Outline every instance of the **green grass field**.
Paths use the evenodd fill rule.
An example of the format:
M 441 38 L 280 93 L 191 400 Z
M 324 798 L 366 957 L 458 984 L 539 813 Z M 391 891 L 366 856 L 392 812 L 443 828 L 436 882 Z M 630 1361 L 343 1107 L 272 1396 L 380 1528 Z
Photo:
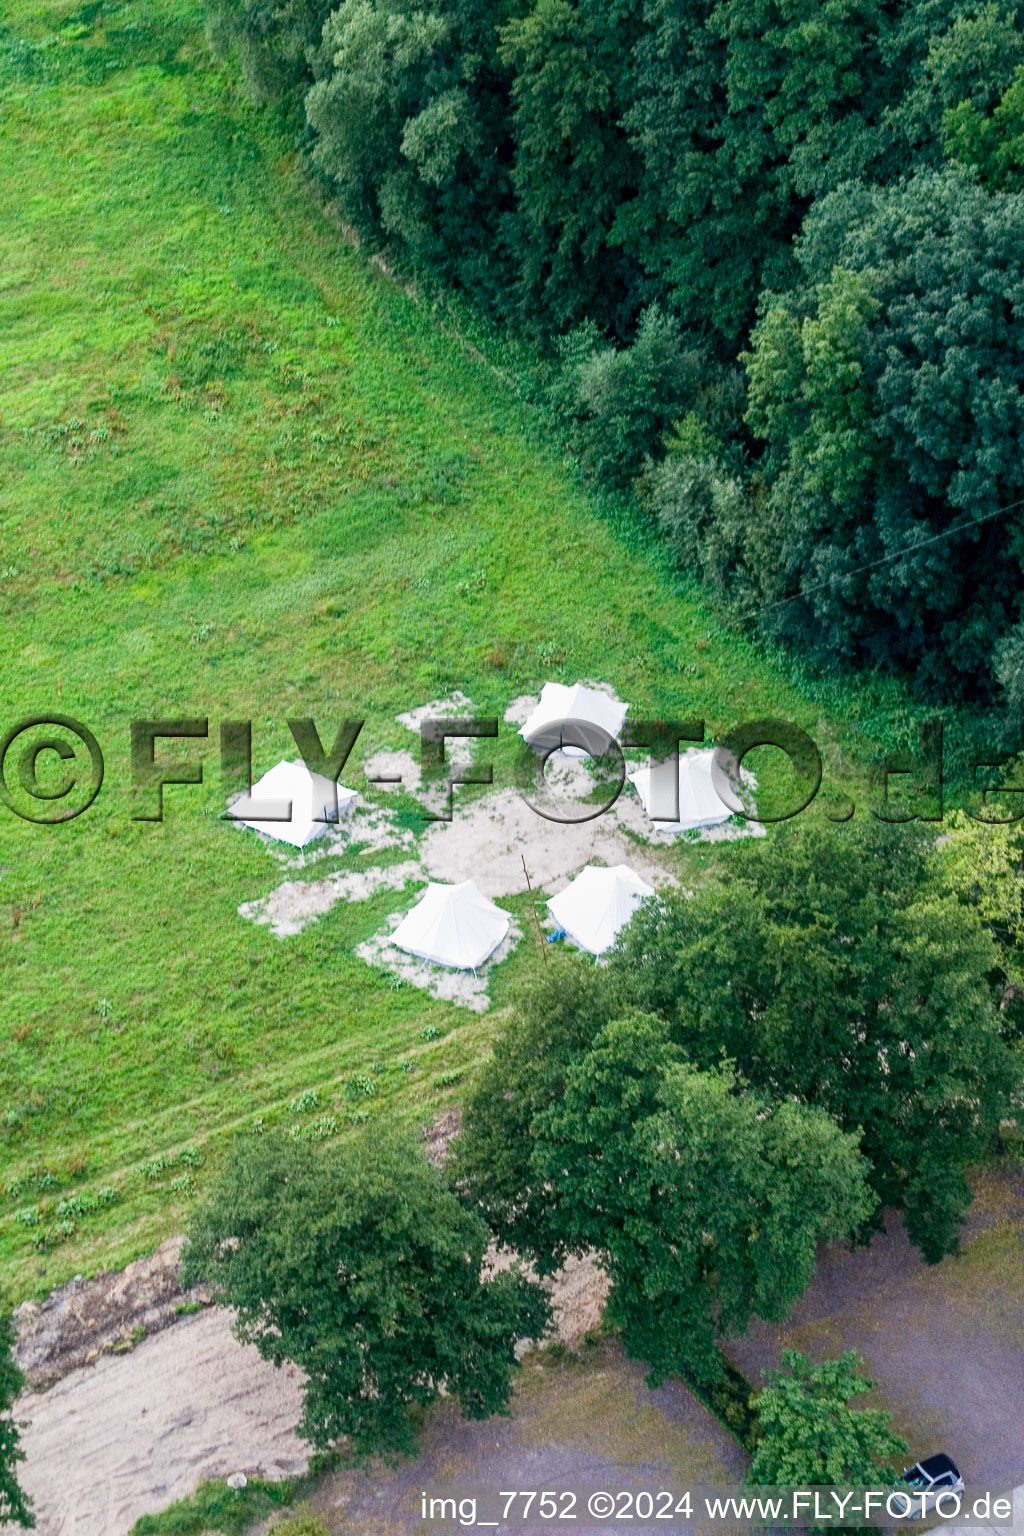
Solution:
M 373 744 L 411 745 L 394 715 L 460 687 L 487 713 L 549 678 L 604 677 L 642 714 L 705 715 L 710 733 L 764 714 L 797 720 L 821 745 L 831 785 L 856 786 L 899 701 L 892 688 L 799 686 L 729 628 L 585 497 L 557 450 L 482 354 L 351 247 L 304 183 L 289 140 L 245 103 L 233 67 L 210 64 L 198 0 L 75 5 L 17 0 L 0 29 L 0 596 L 4 633 L 0 725 L 54 709 L 88 723 L 106 751 L 107 781 L 93 809 L 66 827 L 32 826 L 0 809 L 0 1267 L 12 1297 L 45 1291 L 71 1274 L 125 1261 L 183 1225 L 189 1199 L 236 1128 L 395 1111 L 423 1122 L 457 1098 L 493 1024 L 370 971 L 352 952 L 395 907 L 395 893 L 343 906 L 286 941 L 238 917 L 238 903 L 265 895 L 283 876 L 266 847 L 222 823 L 215 734 L 222 718 L 252 718 L 257 773 L 290 750 L 286 716 L 313 715 L 327 738 L 342 715 L 365 716 Z M 209 716 L 204 786 L 169 791 L 162 825 L 131 821 L 128 723 L 134 716 Z M 540 961 L 526 942 L 495 977 L 496 1003 Z M 493 749 L 497 782 L 507 782 L 513 746 L 509 729 Z M 344 1085 L 357 1075 L 377 1090 L 358 1103 Z M 317 1110 L 288 1107 L 307 1089 L 317 1092 Z

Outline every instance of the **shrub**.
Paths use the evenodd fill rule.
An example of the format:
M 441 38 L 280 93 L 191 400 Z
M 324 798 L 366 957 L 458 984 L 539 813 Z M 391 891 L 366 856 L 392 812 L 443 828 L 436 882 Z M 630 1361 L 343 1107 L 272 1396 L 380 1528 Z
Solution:
M 561 371 L 553 387 L 553 400 L 569 425 L 570 443 L 586 476 L 613 488 L 628 488 L 650 456 L 659 452 L 662 436 L 695 396 L 701 377 L 702 355 L 684 347 L 677 325 L 654 304 L 643 313 L 633 345 L 620 349 L 601 341 L 596 326 L 588 321 L 560 342 Z
M 346 1098 L 354 1102 L 373 1097 L 377 1094 L 377 1082 L 373 1077 L 366 1074 L 355 1074 L 346 1081 L 344 1090 Z
M 742 602 L 753 590 L 745 568 L 751 510 L 750 499 L 741 482 L 729 473 L 707 452 L 697 457 L 686 451 L 670 452 L 662 461 L 649 464 L 640 488 L 641 497 L 651 511 L 681 570 L 702 576 L 725 598 Z
M 749 1482 L 764 1485 L 809 1485 L 832 1484 L 870 1486 L 891 1481 L 896 1473 L 895 1461 L 908 1452 L 907 1442 L 890 1431 L 891 1414 L 883 1410 L 850 1407 L 850 1400 L 870 1392 L 878 1383 L 860 1374 L 865 1363 L 854 1350 L 816 1364 L 797 1351 L 784 1350 L 780 1369 L 764 1372 L 768 1385 L 750 1401 L 757 1416 L 759 1433 L 749 1473 Z
M 293 1496 L 294 1484 L 287 1481 L 273 1482 L 251 1478 L 244 1489 L 229 1488 L 223 1480 L 217 1479 L 203 1484 L 191 1495 L 175 1503 L 158 1514 L 141 1516 L 133 1528 L 131 1536 L 208 1536 L 215 1532 L 230 1536 L 242 1536 L 257 1520 L 265 1519 L 275 1510 L 287 1505 Z
M 294 1115 L 319 1108 L 319 1096 L 316 1090 L 308 1088 L 290 1102 L 289 1109 Z
M 32 1528 L 35 1523 L 31 1510 L 31 1502 L 19 1487 L 16 1475 L 17 1465 L 25 1458 L 19 1442 L 19 1426 L 11 1416 L 11 1409 L 24 1384 L 24 1378 L 14 1359 L 15 1335 L 13 1325 L 8 1315 L 0 1313 L 0 1525 L 15 1523 Z

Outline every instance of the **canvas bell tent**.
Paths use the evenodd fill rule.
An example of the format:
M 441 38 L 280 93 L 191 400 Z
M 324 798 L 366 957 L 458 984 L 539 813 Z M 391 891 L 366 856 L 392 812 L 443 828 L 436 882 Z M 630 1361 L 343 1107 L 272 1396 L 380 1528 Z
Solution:
M 481 893 L 472 880 L 454 886 L 430 882 L 422 897 L 406 916 L 393 935 L 392 942 L 399 948 L 419 958 L 456 969 L 474 970 L 490 957 L 503 941 L 510 927 L 509 916 Z
M 231 805 L 231 816 L 242 824 L 275 839 L 301 848 L 325 833 L 330 824 L 337 821 L 356 799 L 356 792 L 337 784 L 335 809 L 335 786 L 324 776 L 313 773 L 300 761 L 281 761 L 258 780 L 248 795 L 242 796 Z M 289 804 L 291 808 L 290 820 L 276 819 L 287 815 Z M 274 817 L 266 818 L 266 812 L 272 808 Z
M 641 902 L 655 894 L 654 889 L 626 865 L 609 868 L 588 865 L 566 889 L 547 903 L 551 915 L 560 928 L 582 949 L 599 956 L 610 948 Z
M 652 769 L 647 767 L 629 775 L 648 817 L 652 818 L 656 811 L 660 817 L 653 824 L 663 831 L 675 833 L 719 825 L 728 820 L 733 811 L 718 796 L 711 773 L 713 750 L 679 754 L 678 762 L 678 807 L 677 820 L 662 819 L 665 813 L 672 815 L 671 777 L 658 783 L 652 782 Z
M 570 757 L 598 756 L 606 750 L 610 740 L 617 737 L 623 726 L 629 706 L 608 697 L 605 693 L 578 683 L 572 686 L 548 682 L 543 688 L 538 705 L 521 729 L 520 734 L 526 742 L 546 750 L 559 745 L 559 727 L 566 722 L 566 737 L 578 743 L 561 748 Z M 576 724 L 576 731 L 569 730 L 569 721 Z M 592 736 L 588 733 L 587 726 L 595 727 Z M 592 746 L 592 753 L 585 750 L 587 746 Z

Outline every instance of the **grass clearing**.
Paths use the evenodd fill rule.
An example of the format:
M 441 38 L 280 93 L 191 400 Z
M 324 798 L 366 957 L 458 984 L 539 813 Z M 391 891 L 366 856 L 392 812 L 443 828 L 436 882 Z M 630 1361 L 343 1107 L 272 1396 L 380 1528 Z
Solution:
M 261 843 L 224 824 L 215 738 L 221 719 L 253 719 L 255 773 L 294 751 L 285 718 L 313 715 L 327 739 L 340 716 L 366 717 L 366 748 L 415 744 L 395 715 L 460 687 L 481 711 L 495 714 L 546 679 L 605 678 L 641 715 L 706 716 L 709 733 L 766 714 L 798 721 L 820 744 L 837 797 L 860 788 L 876 742 L 893 739 L 900 693 L 886 684 L 798 686 L 597 513 L 538 424 L 481 356 L 350 247 L 304 185 L 291 144 L 244 101 L 232 68 L 210 64 L 198 0 L 15 0 L 0 27 L 0 586 L 3 723 L 54 710 L 88 723 L 106 753 L 106 782 L 93 809 L 65 827 L 32 826 L 0 810 L 0 1273 L 14 1299 L 142 1253 L 185 1221 L 189 1203 L 231 1134 L 281 1123 L 315 1136 L 384 1110 L 423 1122 L 457 1099 L 494 1025 L 371 972 L 353 953 L 398 905 L 391 890 L 332 912 L 285 941 L 236 913 L 280 883 L 281 864 Z M 203 786 L 168 790 L 163 824 L 132 821 L 128 724 L 135 717 L 209 716 Z M 508 902 L 528 936 L 493 980 L 497 1006 L 538 961 L 524 896 Z M 489 749 L 497 785 L 510 782 L 514 729 Z M 350 853 L 317 863 L 316 877 L 359 864 Z M 411 800 L 399 814 L 423 830 Z

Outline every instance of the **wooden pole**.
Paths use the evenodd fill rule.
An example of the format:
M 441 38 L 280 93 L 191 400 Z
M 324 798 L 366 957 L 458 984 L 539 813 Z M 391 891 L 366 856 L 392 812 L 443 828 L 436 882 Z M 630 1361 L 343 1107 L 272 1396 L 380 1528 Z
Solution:
M 547 947 L 533 898 L 532 886 L 525 860 L 525 855 L 521 855 L 523 867 L 538 934 L 543 959 L 546 963 Z

